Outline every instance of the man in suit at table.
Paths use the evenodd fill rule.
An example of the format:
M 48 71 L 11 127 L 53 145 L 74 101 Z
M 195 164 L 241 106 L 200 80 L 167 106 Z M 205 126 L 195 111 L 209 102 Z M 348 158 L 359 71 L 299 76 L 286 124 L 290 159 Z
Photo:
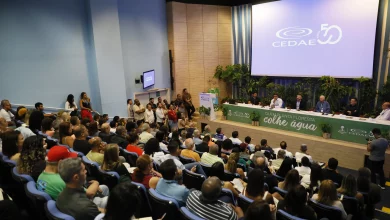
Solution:
M 257 92 L 254 92 L 249 100 L 250 103 L 249 104 L 257 105 L 261 104 L 260 99 L 258 96 Z
M 326 101 L 325 100 L 325 96 L 323 95 L 321 95 L 319 100 L 316 105 L 315 112 L 328 113 L 328 114 L 331 113 L 330 104 Z
M 357 99 L 355 98 L 351 98 L 350 100 L 350 104 L 346 106 L 346 108 L 344 112 L 345 115 L 350 116 L 359 117 L 359 111 L 357 103 Z
M 296 98 L 296 102 L 294 103 L 293 104 L 292 109 L 301 110 L 306 110 L 306 101 L 303 101 L 302 99 L 302 95 L 298 94 Z

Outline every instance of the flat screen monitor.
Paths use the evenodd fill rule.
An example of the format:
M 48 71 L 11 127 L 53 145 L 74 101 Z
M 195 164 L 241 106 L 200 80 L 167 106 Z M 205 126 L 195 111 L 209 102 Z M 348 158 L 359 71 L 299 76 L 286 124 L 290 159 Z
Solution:
M 251 71 L 252 75 L 259 75 L 293 77 L 313 77 L 330 76 L 338 78 L 357 78 L 362 76 L 372 78 L 374 58 L 374 53 L 377 23 L 378 16 L 379 0 L 283 0 L 274 2 L 255 5 L 252 8 L 252 62 Z
M 153 70 L 148 70 L 150 71 L 143 72 L 143 89 L 144 89 L 154 86 L 155 82 L 155 71 Z

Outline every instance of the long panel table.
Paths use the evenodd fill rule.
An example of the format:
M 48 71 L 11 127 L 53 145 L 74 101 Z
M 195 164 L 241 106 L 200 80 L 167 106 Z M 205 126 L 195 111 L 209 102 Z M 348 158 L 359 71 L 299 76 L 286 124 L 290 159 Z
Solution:
M 322 115 L 321 113 L 306 111 L 299 111 L 292 109 L 277 108 L 273 109 L 266 107 L 256 106 L 248 104 L 240 104 L 236 105 L 228 104 L 224 104 L 224 108 L 228 108 L 227 120 L 251 124 L 250 114 L 254 112 L 260 115 L 259 125 L 261 126 L 296 132 L 316 136 L 322 136 L 321 124 L 329 124 L 331 127 L 331 138 L 334 139 L 363 144 L 367 143 L 366 138 L 373 138 L 372 131 L 373 128 L 378 128 L 389 133 L 390 125 L 390 121 L 386 121 L 371 119 L 366 119 L 355 117 L 348 117 L 340 115 Z

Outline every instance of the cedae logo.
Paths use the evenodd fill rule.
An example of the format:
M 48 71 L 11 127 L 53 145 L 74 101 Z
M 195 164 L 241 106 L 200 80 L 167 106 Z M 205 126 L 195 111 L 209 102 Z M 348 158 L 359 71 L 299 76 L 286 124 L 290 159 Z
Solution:
M 288 47 L 309 46 L 326 45 L 328 44 L 332 45 L 336 44 L 340 42 L 342 38 L 342 30 L 338 25 L 321 24 L 321 29 L 317 32 L 316 36 L 312 36 L 313 30 L 309 28 L 302 28 L 298 26 L 284 28 L 276 32 L 276 38 L 282 39 L 272 43 L 273 47 L 281 48 Z

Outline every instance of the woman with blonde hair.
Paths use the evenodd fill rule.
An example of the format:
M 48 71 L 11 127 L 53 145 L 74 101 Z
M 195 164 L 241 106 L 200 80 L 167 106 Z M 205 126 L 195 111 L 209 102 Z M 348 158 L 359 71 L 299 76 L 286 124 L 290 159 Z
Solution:
M 137 167 L 134 171 L 132 175 L 132 180 L 135 182 L 143 184 L 147 189 L 156 187 L 156 184 L 150 184 L 153 183 L 157 183 L 158 179 L 162 177 L 162 175 L 153 169 L 153 162 L 152 158 L 148 155 L 144 154 L 139 157 L 138 158 L 136 162 L 136 167 Z
M 237 163 L 238 165 L 239 158 L 239 154 L 237 153 L 231 153 L 226 164 L 225 165 L 225 170 L 231 173 L 237 173 L 239 174 L 241 179 L 243 179 L 245 178 L 245 174 L 242 168 L 238 168 Z
M 121 161 L 119 158 L 119 148 L 117 144 L 109 144 L 105 147 L 104 154 L 104 160 L 102 166 L 101 165 L 102 170 L 107 171 L 113 171 L 117 172 L 120 177 L 120 182 L 130 181 L 131 179 L 130 174 L 126 167 Z
M 312 198 L 313 200 L 317 201 L 317 202 L 328 206 L 332 206 L 341 210 L 342 214 L 342 218 L 345 219 L 347 218 L 347 215 L 344 209 L 343 205 L 339 199 L 338 199 L 336 187 L 332 180 L 325 180 L 321 182 L 321 183 L 318 194 L 314 194 Z

